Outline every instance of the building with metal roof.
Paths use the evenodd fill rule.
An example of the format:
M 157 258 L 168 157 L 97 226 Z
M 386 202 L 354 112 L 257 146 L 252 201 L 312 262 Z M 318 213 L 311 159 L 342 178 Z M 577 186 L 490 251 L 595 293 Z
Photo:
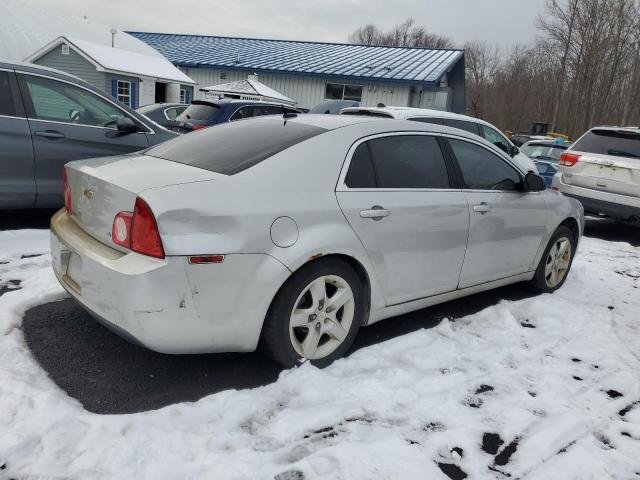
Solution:
M 299 106 L 310 108 L 326 99 L 358 100 L 365 106 L 374 106 L 378 104 L 431 108 L 460 112 L 464 111 L 464 50 L 370 46 L 316 42 L 137 32 L 127 32 L 157 50 L 197 82 L 195 98 L 201 98 L 200 88 L 227 82 L 245 80 L 248 74 L 258 74 L 262 83 L 296 101 Z

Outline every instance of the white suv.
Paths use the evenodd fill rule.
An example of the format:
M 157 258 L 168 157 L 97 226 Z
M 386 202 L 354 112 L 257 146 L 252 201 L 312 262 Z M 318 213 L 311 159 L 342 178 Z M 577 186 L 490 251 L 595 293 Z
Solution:
M 567 150 L 560 156 L 559 171 L 554 177 L 552 188 L 579 200 L 587 212 L 608 215 L 613 218 L 640 224 L 640 127 L 594 127 L 581 137 Z
M 487 140 L 511 156 L 514 162 L 525 172 L 532 171 L 537 173 L 535 162 L 519 151 L 515 145 L 493 125 L 483 120 L 468 116 L 444 111 L 406 107 L 386 107 L 351 107 L 342 109 L 339 114 L 365 115 L 408 120 L 444 125 L 468 131 Z

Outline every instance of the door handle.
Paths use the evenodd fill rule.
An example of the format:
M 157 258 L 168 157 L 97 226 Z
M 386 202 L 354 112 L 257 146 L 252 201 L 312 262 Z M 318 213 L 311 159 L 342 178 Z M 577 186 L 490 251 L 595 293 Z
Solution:
M 473 207 L 473 211 L 478 213 L 485 214 L 491 211 L 492 207 L 485 202 L 482 202 L 478 205 L 474 205 Z
M 65 138 L 65 134 L 62 133 L 57 131 L 47 130 L 45 131 L 38 131 L 34 132 L 34 135 L 42 137 L 50 138 L 54 138 L 58 139 Z
M 383 208 L 382 206 L 376 205 L 367 210 L 363 210 L 359 213 L 361 218 L 369 218 L 373 220 L 381 220 L 385 217 L 390 216 L 390 211 Z

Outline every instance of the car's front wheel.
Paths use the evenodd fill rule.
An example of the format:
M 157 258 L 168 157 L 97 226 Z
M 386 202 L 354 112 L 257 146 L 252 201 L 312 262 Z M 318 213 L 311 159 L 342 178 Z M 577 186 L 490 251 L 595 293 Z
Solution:
M 262 333 L 261 342 L 263 350 L 277 362 L 287 367 L 295 366 L 303 359 L 307 359 L 317 366 L 326 366 L 345 353 L 352 343 L 364 316 L 366 306 L 364 289 L 361 281 L 355 271 L 346 263 L 338 259 L 328 259 L 317 261 L 302 268 L 289 278 L 277 294 L 266 317 Z
M 540 291 L 550 293 L 558 289 L 564 284 L 572 264 L 577 244 L 577 240 L 574 232 L 565 226 L 560 226 L 553 234 L 542 257 L 531 283 Z

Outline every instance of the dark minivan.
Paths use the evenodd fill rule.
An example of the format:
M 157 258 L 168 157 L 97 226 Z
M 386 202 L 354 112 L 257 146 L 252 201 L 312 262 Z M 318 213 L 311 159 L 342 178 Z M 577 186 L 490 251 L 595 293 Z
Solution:
M 121 154 L 141 150 L 175 137 L 176 134 L 165 129 L 77 77 L 52 69 L 35 65 L 0 62 L 0 209 L 31 208 L 54 208 L 64 205 L 62 182 L 63 165 L 72 160 Z

